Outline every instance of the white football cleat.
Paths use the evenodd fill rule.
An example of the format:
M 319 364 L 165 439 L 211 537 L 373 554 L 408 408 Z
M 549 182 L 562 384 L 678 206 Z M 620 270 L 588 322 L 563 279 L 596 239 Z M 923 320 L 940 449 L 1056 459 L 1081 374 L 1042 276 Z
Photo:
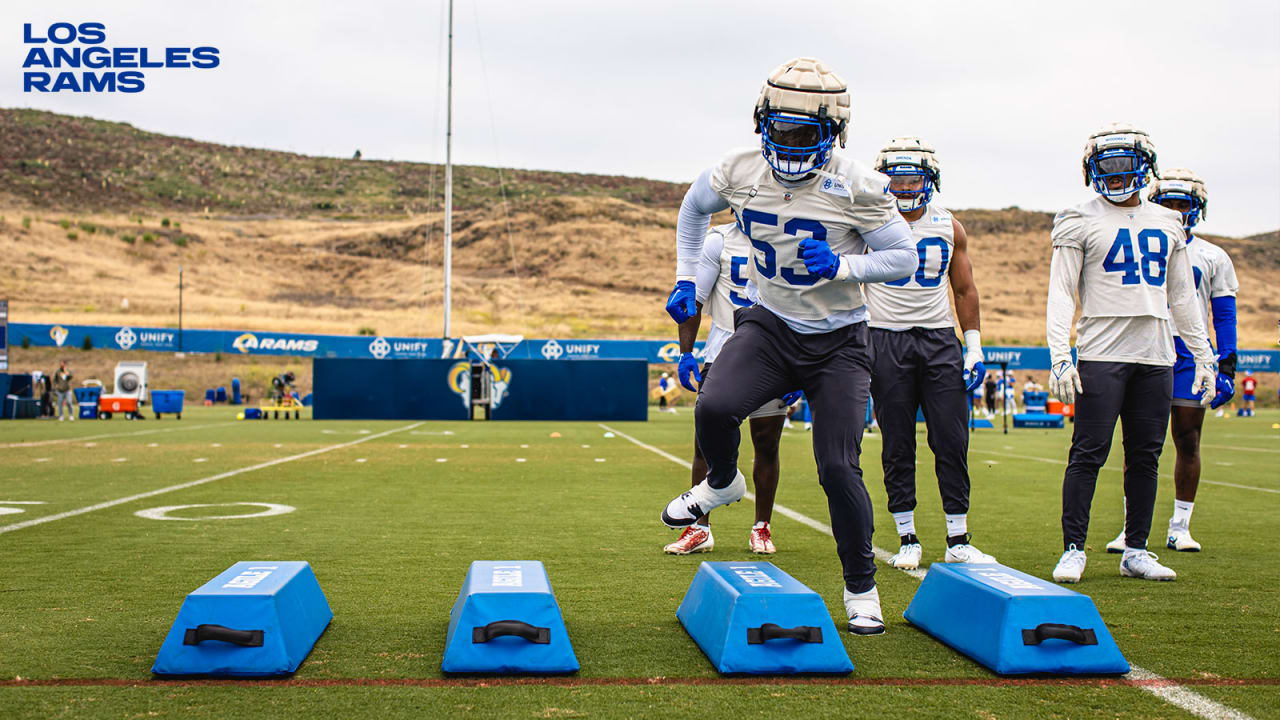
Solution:
M 993 564 L 997 563 L 996 558 L 981 551 L 968 543 L 964 543 L 948 547 L 944 559 L 948 563 Z
M 894 568 L 906 570 L 913 570 L 918 568 L 922 557 L 922 547 L 920 543 L 902 544 L 898 552 L 888 560 L 888 564 Z
M 1120 564 L 1121 576 L 1160 581 L 1171 581 L 1176 579 L 1176 573 L 1171 569 L 1160 564 L 1157 555 L 1146 550 L 1138 550 L 1130 549 L 1125 552 Z
M 885 632 L 885 627 L 882 617 L 878 588 L 873 587 L 870 591 L 855 594 L 844 588 L 843 599 L 849 619 L 847 628 L 850 633 L 861 635 L 870 635 L 881 634 Z
M 1113 540 L 1106 545 L 1106 551 L 1109 553 L 1117 554 L 1125 552 L 1126 548 L 1125 539 L 1125 531 L 1122 529 L 1119 535 Z
M 1176 551 L 1193 552 L 1199 552 L 1201 549 L 1201 545 L 1193 539 L 1189 532 L 1189 528 L 1184 525 L 1170 525 L 1168 530 L 1167 547 Z
M 670 501 L 661 513 L 661 519 L 664 524 L 673 528 L 685 527 L 694 524 L 697 518 L 707 514 L 715 508 L 741 500 L 746 491 L 745 476 L 738 470 L 733 480 L 727 487 L 718 490 L 711 487 L 706 479 Z
M 694 553 L 711 551 L 714 547 L 714 542 L 710 529 L 695 524 L 686 528 L 677 540 L 665 546 L 663 553 L 677 555 L 686 555 Z
M 1053 578 L 1055 582 L 1064 583 L 1076 583 L 1080 580 L 1087 561 L 1085 552 L 1078 549 L 1073 543 L 1062 555 L 1053 572 Z
M 753 554 L 766 554 L 771 555 L 776 553 L 776 548 L 771 539 L 771 529 L 769 523 L 759 523 L 751 529 L 749 537 L 749 548 Z

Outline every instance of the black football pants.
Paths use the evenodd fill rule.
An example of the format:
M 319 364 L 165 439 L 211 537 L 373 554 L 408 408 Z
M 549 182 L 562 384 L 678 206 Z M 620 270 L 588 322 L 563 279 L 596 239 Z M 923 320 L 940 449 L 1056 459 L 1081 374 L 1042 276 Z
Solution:
M 872 328 L 870 332 L 872 351 L 871 393 L 875 415 L 881 430 L 883 471 L 889 511 L 893 513 L 910 511 L 916 507 L 916 419 L 918 407 L 923 409 L 929 446 L 935 456 L 935 469 L 945 514 L 968 513 L 970 482 L 967 466 L 969 399 L 964 387 L 962 351 L 953 329 L 916 328 L 900 331 Z
M 869 390 L 870 360 L 867 324 L 861 323 L 820 334 L 797 334 L 769 310 L 758 305 L 735 312 L 735 329 L 715 361 L 716 370 L 700 387 L 695 414 L 697 440 L 709 467 L 708 482 L 715 489 L 728 486 L 736 475 L 741 423 L 765 402 L 797 389 L 804 390 L 813 414 L 813 446 L 820 483 L 827 495 L 832 530 L 847 590 L 857 593 L 873 589 L 875 568 L 872 544 L 873 508 L 862 478 L 859 456 Z
M 1123 483 L 1126 502 L 1125 537 L 1128 548 L 1145 548 L 1150 530 L 1158 482 L 1158 465 L 1166 434 L 1172 398 L 1172 368 L 1132 363 L 1081 361 L 1077 366 L 1083 391 L 1076 397 L 1074 431 L 1062 492 L 1062 521 L 1064 550 L 1072 544 L 1083 551 L 1087 535 L 1091 504 L 1099 471 L 1108 458 L 1117 419 L 1121 422 L 1124 457 Z

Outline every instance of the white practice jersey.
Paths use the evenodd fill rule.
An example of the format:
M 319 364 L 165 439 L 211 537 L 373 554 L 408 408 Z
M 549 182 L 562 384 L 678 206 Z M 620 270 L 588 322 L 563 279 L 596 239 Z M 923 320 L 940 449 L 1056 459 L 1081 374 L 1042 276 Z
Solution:
M 899 330 L 915 327 L 926 328 L 950 328 L 955 325 L 948 297 L 949 289 L 949 266 L 954 253 L 954 230 L 952 214 L 940 206 L 930 203 L 921 217 L 910 225 L 919 255 L 919 265 L 914 274 L 900 280 L 878 283 L 868 283 L 863 286 L 866 296 L 870 327 Z
M 712 325 L 707 336 L 703 360 L 707 363 L 713 362 L 726 340 L 734 331 L 734 310 L 753 304 L 746 296 L 748 265 L 751 254 L 750 241 L 733 222 L 711 228 L 708 233 L 698 262 L 696 278 L 696 299 L 710 312 Z
M 1186 274 L 1188 287 L 1191 281 L 1180 214 L 1144 199 L 1135 207 L 1120 207 L 1099 196 L 1056 215 L 1052 235 L 1053 248 L 1066 247 L 1082 250 L 1082 263 L 1077 290 L 1082 313 L 1077 328 L 1077 351 L 1079 360 L 1171 365 L 1175 362 L 1167 277 L 1171 263 Z
M 1197 295 L 1197 302 L 1206 331 L 1210 330 L 1211 299 L 1219 297 L 1236 297 L 1239 287 L 1233 264 L 1228 254 L 1221 247 L 1193 235 L 1187 242 L 1188 258 L 1191 262 L 1194 282 Z M 1175 327 L 1174 334 L 1178 335 Z
M 886 192 L 887 177 L 835 152 L 825 170 L 836 178 L 821 175 L 792 189 L 778 183 L 758 146 L 729 152 L 710 173 L 710 187 L 731 206 L 754 250 L 748 273 L 758 289 L 760 303 L 778 315 L 808 323 L 820 322 L 862 308 L 865 304 L 860 283 L 826 279 L 807 272 L 797 246 L 804 237 L 828 241 L 831 251 L 838 255 L 862 255 L 868 246 L 860 233 L 878 229 L 898 217 L 895 198 Z

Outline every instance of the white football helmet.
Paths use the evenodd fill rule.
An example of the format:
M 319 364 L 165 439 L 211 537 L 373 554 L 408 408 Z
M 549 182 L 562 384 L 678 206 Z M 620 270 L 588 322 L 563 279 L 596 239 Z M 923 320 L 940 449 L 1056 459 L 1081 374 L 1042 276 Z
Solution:
M 933 147 L 921 138 L 908 136 L 893 139 L 881 150 L 876 159 L 874 169 L 891 177 L 922 177 L 921 189 L 896 191 L 886 186 L 886 191 L 896 195 L 899 211 L 909 212 L 924 206 L 930 202 L 934 189 L 940 189 L 940 167 Z
M 1189 202 L 1189 209 L 1182 212 L 1184 230 L 1189 231 L 1202 219 L 1207 217 L 1207 189 L 1202 179 L 1189 169 L 1175 168 L 1162 173 L 1152 185 L 1149 195 L 1150 200 L 1162 205 L 1168 200 L 1183 200 Z
M 845 146 L 850 115 L 850 101 L 846 81 L 816 58 L 802 57 L 790 60 L 774 69 L 763 86 L 757 99 L 753 116 L 756 132 L 762 135 L 762 153 L 771 167 L 783 178 L 799 179 L 828 163 L 834 143 L 838 140 L 841 147 Z
M 1149 174 L 1159 176 L 1156 151 L 1147 133 L 1127 123 L 1110 123 L 1091 135 L 1084 149 L 1082 163 L 1085 184 L 1093 187 L 1095 191 L 1116 202 L 1125 201 L 1146 185 Z M 1109 182 L 1112 178 L 1121 180 L 1121 187 L 1111 188 Z

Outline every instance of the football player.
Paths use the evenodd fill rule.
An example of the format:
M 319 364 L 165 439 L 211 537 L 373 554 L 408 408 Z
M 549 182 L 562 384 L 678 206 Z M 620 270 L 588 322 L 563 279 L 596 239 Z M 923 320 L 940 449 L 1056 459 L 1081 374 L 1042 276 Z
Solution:
M 916 243 L 886 189 L 888 178 L 833 151 L 846 140 L 850 112 L 846 82 L 816 58 L 796 58 L 772 71 L 757 97 L 753 118 L 762 142 L 757 147 L 733 150 L 695 181 L 684 198 L 677 221 L 677 281 L 666 307 L 678 324 L 696 313 L 696 266 L 712 213 L 732 208 L 753 249 L 748 271 L 759 302 L 735 312 L 735 329 L 716 359 L 716 369 L 702 386 L 695 409 L 697 440 L 709 466 L 706 479 L 668 503 L 660 516 L 669 527 L 685 527 L 713 508 L 739 500 L 745 492 L 745 478 L 737 468 L 740 422 L 763 403 L 798 389 L 804 390 L 813 412 L 813 445 L 820 483 L 827 493 L 832 530 L 843 571 L 845 606 L 853 634 L 879 634 L 885 630 L 876 586 L 872 537 L 873 509 L 860 472 L 859 453 L 870 381 L 870 357 L 862 283 L 901 279 L 916 270 Z
M 1207 329 L 1211 314 L 1217 343 L 1218 372 L 1210 408 L 1219 409 L 1233 398 L 1236 358 L 1236 297 L 1238 283 L 1231 259 L 1223 249 L 1193 234 L 1193 227 L 1207 214 L 1207 191 L 1202 180 L 1188 169 L 1170 169 L 1151 185 L 1150 200 L 1180 213 L 1186 236 L 1186 246 L 1202 321 Z M 1176 352 L 1171 413 L 1171 431 L 1176 453 L 1174 471 L 1175 495 L 1174 510 L 1168 526 L 1167 547 L 1177 551 L 1200 551 L 1201 545 L 1190 536 L 1189 526 L 1201 472 L 1200 441 L 1205 411 L 1200 398 L 1192 390 L 1196 362 L 1181 337 L 1175 331 L 1174 342 Z M 1108 552 L 1119 553 L 1125 550 L 1125 534 L 1122 528 L 1118 537 L 1107 545 Z
M 708 233 L 698 263 L 695 285 L 698 312 L 679 326 L 679 340 L 682 353 L 678 366 L 678 380 L 687 389 L 695 393 L 709 375 L 715 359 L 734 328 L 734 310 L 752 305 L 745 295 L 747 279 L 744 273 L 751 253 L 750 240 L 732 223 L 713 227 Z M 784 423 L 791 404 L 798 396 L 798 392 L 781 399 L 771 399 L 749 415 L 750 433 L 754 450 L 753 479 L 755 494 L 755 523 L 749 534 L 748 547 L 755 554 L 773 554 L 777 551 L 772 539 L 770 522 L 780 471 L 778 450 Z M 664 547 L 664 553 L 680 555 L 710 551 L 714 546 L 708 514 L 704 514 L 686 528 L 678 539 Z M 704 366 L 700 369 L 692 351 L 701 322 L 702 311 L 709 303 L 711 324 L 704 351 Z M 691 484 L 696 485 L 707 476 L 707 464 L 695 439 Z
M 1244 405 L 1244 416 L 1250 417 L 1254 416 L 1257 380 L 1252 377 L 1252 371 L 1246 371 L 1244 379 L 1242 381 L 1242 398 Z
M 947 549 L 945 562 L 993 563 L 997 561 L 970 544 L 967 528 L 970 482 L 967 466 L 969 393 L 982 385 L 985 374 L 979 324 L 979 298 L 972 276 L 965 229 L 951 213 L 932 200 L 934 190 L 940 187 L 940 169 L 933 147 L 918 137 L 899 137 L 880 150 L 874 169 L 889 176 L 888 191 L 895 196 L 898 210 L 911 227 L 919 260 L 914 273 L 900 280 L 865 285 L 872 354 L 871 392 L 882 434 L 882 463 L 889 507 L 900 538 L 899 551 L 888 562 L 899 569 L 918 569 L 923 552 L 914 522 L 917 410 L 922 408 L 945 515 Z M 951 289 L 965 345 L 963 352 L 955 332 L 956 319 L 947 299 Z
M 1214 386 L 1217 370 L 1200 314 L 1180 214 L 1141 197 L 1149 175 L 1158 175 L 1156 150 L 1145 132 L 1126 124 L 1112 123 L 1090 136 L 1083 155 L 1084 181 L 1098 193 L 1093 199 L 1059 213 L 1054 220 L 1046 328 L 1051 357 L 1050 392 L 1067 404 L 1076 403 L 1072 444 L 1063 483 L 1063 552 L 1052 574 L 1056 582 L 1079 582 L 1086 563 L 1085 542 L 1097 475 L 1108 456 L 1117 419 L 1121 421 L 1123 435 L 1126 545 L 1120 564 L 1121 576 L 1173 581 L 1177 574 L 1146 549 L 1158 480 L 1158 464 L 1169 420 L 1174 360 L 1173 331 L 1176 327 L 1194 358 L 1193 396 Z M 1070 334 L 1078 294 L 1081 312 L 1077 333 L 1078 365 L 1071 361 Z M 1213 395 L 1201 399 L 1206 406 Z

